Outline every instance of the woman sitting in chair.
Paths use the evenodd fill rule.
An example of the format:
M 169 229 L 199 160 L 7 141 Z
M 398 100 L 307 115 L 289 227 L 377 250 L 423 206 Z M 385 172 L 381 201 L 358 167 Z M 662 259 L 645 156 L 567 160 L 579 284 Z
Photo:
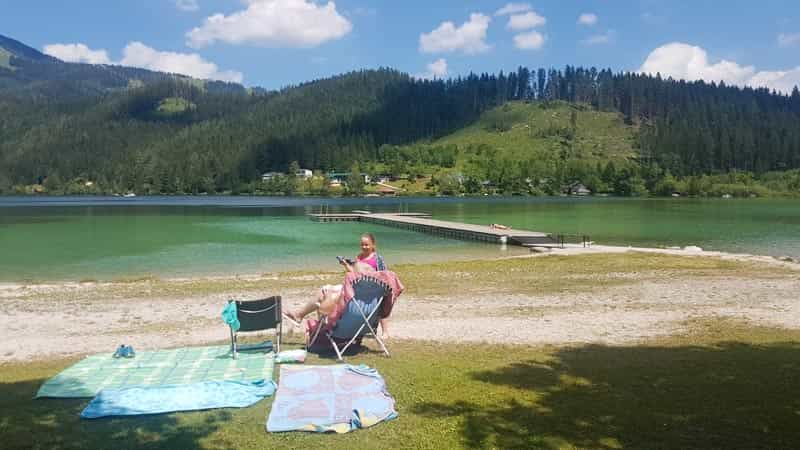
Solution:
M 321 288 L 314 300 L 293 311 L 285 311 L 284 315 L 298 326 L 304 317 L 317 310 L 322 315 L 330 315 L 334 310 L 338 302 L 342 300 L 343 284 L 337 285 L 326 285 Z M 339 261 L 348 273 L 367 273 L 377 271 L 383 271 L 387 269 L 382 257 L 377 253 L 375 237 L 370 233 L 366 233 L 361 236 L 360 244 L 361 252 L 357 255 L 356 262 L 338 257 Z M 380 321 L 383 337 L 388 338 L 388 319 L 384 318 Z

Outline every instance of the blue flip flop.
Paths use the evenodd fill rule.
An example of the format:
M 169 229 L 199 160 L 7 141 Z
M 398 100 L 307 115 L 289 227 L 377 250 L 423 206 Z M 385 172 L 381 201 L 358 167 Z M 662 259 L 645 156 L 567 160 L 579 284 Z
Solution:
M 123 357 L 126 353 L 128 348 L 124 345 L 120 345 L 116 350 L 112 356 L 114 358 L 118 358 Z
M 122 356 L 126 358 L 131 358 L 135 357 L 136 354 L 132 346 L 125 346 L 124 351 Z

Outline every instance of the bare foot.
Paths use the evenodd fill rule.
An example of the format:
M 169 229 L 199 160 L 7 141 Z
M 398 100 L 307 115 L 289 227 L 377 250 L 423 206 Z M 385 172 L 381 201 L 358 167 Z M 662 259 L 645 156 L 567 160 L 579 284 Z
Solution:
M 301 324 L 302 318 L 299 318 L 297 313 L 296 313 L 292 311 L 283 311 L 283 316 L 296 326 L 300 326 Z

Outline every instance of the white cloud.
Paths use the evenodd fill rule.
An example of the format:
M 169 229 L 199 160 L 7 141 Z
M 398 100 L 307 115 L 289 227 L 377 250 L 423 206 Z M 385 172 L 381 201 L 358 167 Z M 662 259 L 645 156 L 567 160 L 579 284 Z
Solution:
M 220 41 L 232 44 L 254 44 L 273 47 L 293 47 L 308 48 L 317 46 L 325 42 L 341 38 L 352 30 L 352 24 L 344 17 L 337 12 L 335 3 L 331 0 L 323 6 L 307 0 L 244 0 L 247 4 L 247 9 L 229 15 L 217 14 L 207 18 L 201 27 L 196 27 L 186 34 L 189 47 L 201 48 Z
M 191 12 L 199 10 L 199 5 L 196 0 L 175 0 L 176 7 L 182 11 Z
M 421 52 L 430 53 L 461 51 L 467 54 L 481 53 L 489 50 L 490 46 L 485 41 L 487 30 L 491 17 L 478 13 L 472 13 L 469 20 L 457 28 L 451 21 L 443 22 L 435 29 L 429 33 L 421 33 L 419 40 L 419 48 Z
M 499 16 L 513 14 L 528 11 L 532 9 L 531 5 L 526 3 L 507 3 L 506 5 L 495 12 L 494 16 Z
M 800 65 L 795 68 L 783 71 L 761 71 L 755 74 L 750 80 L 749 84 L 758 87 L 766 87 L 788 94 L 792 92 L 793 88 L 800 85 Z
M 598 45 L 607 44 L 611 42 L 614 38 L 615 33 L 612 29 L 604 33 L 592 35 L 585 39 L 580 42 L 586 45 Z
M 448 69 L 446 60 L 444 58 L 440 58 L 435 61 L 427 65 L 428 71 L 437 77 L 441 78 L 447 74 Z
M 540 33 L 536 31 L 529 31 L 531 32 L 522 33 L 515 35 L 513 39 L 516 47 L 520 49 L 531 50 L 538 50 L 542 48 L 545 42 L 545 37 Z
M 780 33 L 777 38 L 779 46 L 783 47 L 787 47 L 795 45 L 800 43 L 800 33 Z
M 652 74 L 659 73 L 664 77 L 671 77 L 675 79 L 715 81 L 723 81 L 727 84 L 732 85 L 758 87 L 765 87 L 787 93 L 791 92 L 793 87 L 800 84 L 800 66 L 782 71 L 756 71 L 755 66 L 742 66 L 733 61 L 721 60 L 713 64 L 709 62 L 707 52 L 700 47 L 677 42 L 673 42 L 662 46 L 652 51 L 639 69 L 639 72 Z
M 211 79 L 241 83 L 243 79 L 242 73 L 235 71 L 220 71 L 216 64 L 205 60 L 199 55 L 195 53 L 190 54 L 158 51 L 140 42 L 130 42 L 123 51 L 124 57 L 119 63 L 120 65 L 138 67 L 158 71 L 182 74 L 201 79 Z
M 508 22 L 507 27 L 512 30 L 521 30 L 539 27 L 546 24 L 546 18 L 533 11 L 526 12 L 528 13 L 511 15 Z
M 427 72 L 420 74 L 415 75 L 416 78 L 425 79 L 440 79 L 445 77 L 448 72 L 448 68 L 446 60 L 444 58 L 440 58 L 428 64 L 427 65 Z
M 211 79 L 241 83 L 243 79 L 242 73 L 235 71 L 219 71 L 217 65 L 204 59 L 199 55 L 195 53 L 190 54 L 158 51 L 140 42 L 131 42 L 123 49 L 123 58 L 119 61 L 111 61 L 106 50 L 92 50 L 83 44 L 53 44 L 44 46 L 43 52 L 67 62 L 97 64 L 110 64 L 142 68 L 157 71 L 182 74 L 202 79 Z
M 96 64 L 110 64 L 111 62 L 106 50 L 91 50 L 87 45 L 80 43 L 75 44 L 52 44 L 43 46 L 43 53 L 57 58 L 66 62 Z
M 577 24 L 582 25 L 591 26 L 596 24 L 598 20 L 597 15 L 593 13 L 582 13 L 578 19 Z

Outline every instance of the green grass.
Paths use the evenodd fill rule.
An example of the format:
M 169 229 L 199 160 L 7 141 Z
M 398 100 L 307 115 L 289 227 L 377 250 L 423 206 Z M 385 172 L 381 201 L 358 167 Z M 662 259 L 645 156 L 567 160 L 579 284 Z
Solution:
M 16 70 L 10 63 L 10 59 L 12 54 L 0 46 L 0 68 L 11 70 Z
M 755 278 L 785 277 L 796 272 L 785 269 L 709 257 L 688 257 L 643 253 L 623 254 L 593 254 L 578 256 L 549 256 L 534 258 L 515 258 L 500 260 L 485 260 L 460 262 L 435 263 L 424 265 L 399 265 L 393 268 L 401 277 L 405 285 L 413 287 L 415 296 L 447 295 L 452 293 L 454 280 L 464 280 L 465 295 L 475 294 L 477 290 L 499 294 L 543 295 L 567 292 L 579 292 L 648 281 L 662 282 L 675 277 L 685 278 L 718 276 L 727 277 L 745 276 Z
M 193 103 L 181 97 L 169 97 L 162 100 L 157 108 L 157 113 L 164 115 L 170 115 L 179 114 L 191 110 L 196 109 L 196 105 Z
M 454 133 L 433 142 L 434 145 L 456 145 L 462 148 L 472 145 L 487 144 L 508 155 L 521 156 L 540 155 L 545 158 L 555 156 L 562 149 L 561 138 L 550 135 L 549 130 L 571 128 L 571 116 L 574 110 L 576 117 L 576 130 L 573 157 L 590 161 L 623 160 L 635 154 L 633 146 L 636 129 L 623 123 L 620 113 L 602 112 L 578 105 L 572 105 L 562 102 L 553 102 L 547 106 L 537 103 L 512 102 L 485 112 L 477 122 Z
M 397 420 L 342 436 L 297 433 L 267 434 L 264 428 L 272 399 L 265 400 L 252 407 L 140 417 L 81 421 L 78 416 L 89 400 L 32 399 L 40 384 L 77 360 L 0 364 L 0 434 L 3 448 L 234 448 L 543 448 L 800 448 L 800 335 L 800 331 L 752 327 L 730 320 L 703 320 L 688 323 L 687 335 L 661 337 L 642 345 L 612 346 L 597 345 L 554 347 L 443 344 L 405 341 L 391 342 L 392 358 L 387 359 L 373 351 L 351 356 L 347 362 L 376 366 L 386 379 L 400 414 Z M 494 292 L 547 293 L 601 288 L 631 282 L 662 281 L 675 277 L 718 277 L 783 278 L 797 274 L 786 269 L 710 258 L 636 254 L 552 257 L 394 266 L 416 298 L 451 294 L 454 279 L 470 280 L 469 286 Z M 342 277 L 339 273 L 316 275 L 299 271 L 257 280 L 201 280 L 173 282 L 150 279 L 114 284 L 106 290 L 98 287 L 94 295 L 124 297 L 147 289 L 148 296 L 187 295 L 248 289 L 278 291 L 322 284 Z M 312 357 L 308 364 L 331 364 L 331 360 Z
M 466 296 L 484 293 L 540 295 L 574 292 L 582 292 L 650 280 L 660 282 L 675 277 L 718 277 L 783 278 L 796 275 L 796 271 L 762 264 L 754 264 L 711 257 L 687 257 L 645 253 L 599 254 L 487 260 L 459 261 L 423 264 L 401 264 L 392 266 L 407 287 L 406 295 L 413 295 L 419 298 L 451 294 L 454 280 L 470 280 L 462 286 L 462 294 Z M 145 299 L 156 297 L 177 297 L 219 295 L 241 296 L 250 293 L 257 296 L 264 292 L 284 292 L 294 290 L 313 290 L 321 285 L 341 282 L 342 272 L 317 272 L 300 271 L 265 275 L 257 278 L 219 278 L 176 280 L 164 280 L 150 277 L 117 280 L 110 284 L 102 284 L 72 295 L 86 300 Z M 33 289 L 28 293 L 19 295 L 32 300 L 39 298 L 50 299 L 49 293 L 42 296 Z
M 272 400 L 265 400 L 249 408 L 87 421 L 77 418 L 88 400 L 32 399 L 39 385 L 75 360 L 0 365 L 0 433 L 3 437 L 3 448 L 243 448 L 529 448 L 796 448 L 800 446 L 800 348 L 800 332 L 748 327 L 734 323 L 696 323 L 696 333 L 639 346 L 542 348 L 519 346 L 457 345 L 405 342 L 392 343 L 393 357 L 388 359 L 372 351 L 352 356 L 348 362 L 368 364 L 379 368 L 396 400 L 400 418 L 369 429 L 338 436 L 300 433 L 267 434 L 263 428 Z M 332 363 L 315 357 L 308 363 Z

